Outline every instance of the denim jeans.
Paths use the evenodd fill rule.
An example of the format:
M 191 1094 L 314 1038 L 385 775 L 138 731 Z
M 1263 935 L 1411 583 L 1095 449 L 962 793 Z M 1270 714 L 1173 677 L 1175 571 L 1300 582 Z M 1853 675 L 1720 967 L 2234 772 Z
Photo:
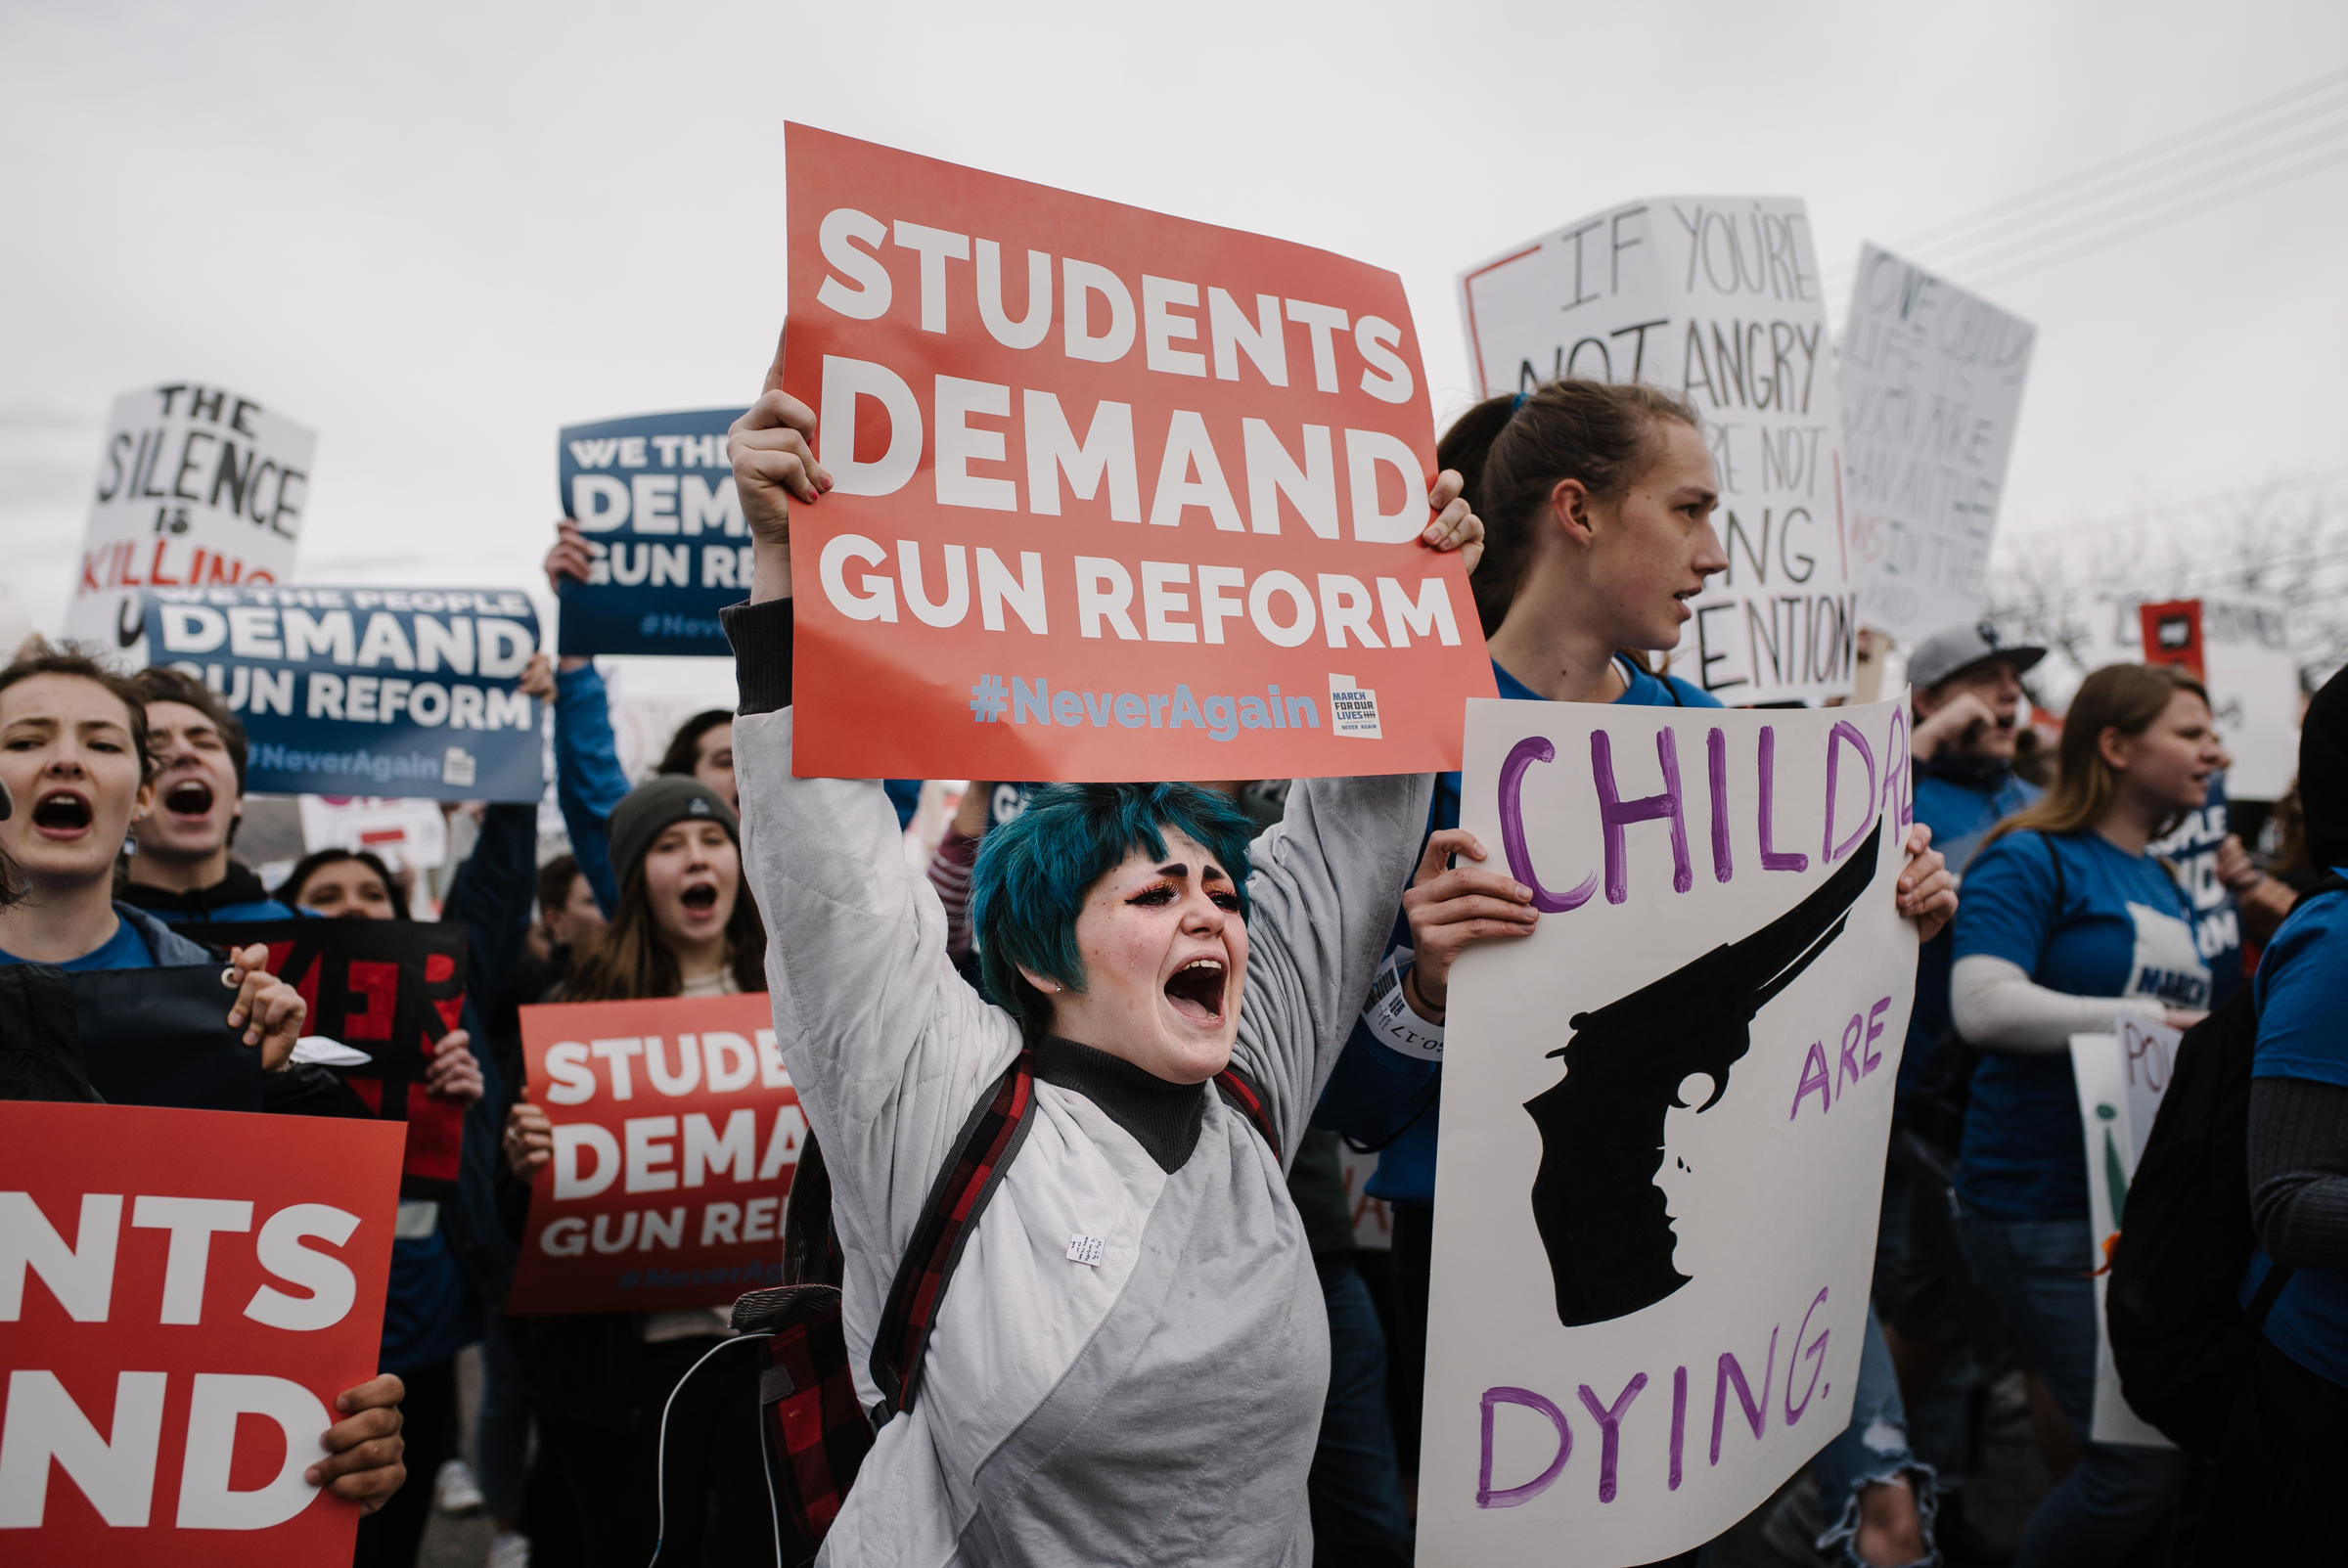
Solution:
M 2087 1219 L 2009 1220 L 1967 1209 L 1961 1232 L 1975 1277 L 1999 1309 L 2024 1366 L 2042 1379 L 2078 1441 L 2078 1464 L 2044 1499 L 2030 1521 L 2014 1560 L 2015 1568 L 2083 1568 L 2119 1562 L 2169 1515 L 2189 1472 L 2186 1457 L 2174 1450 L 2096 1443 L 2091 1438 L 2098 1346 L 2097 1306 L 2092 1273 L 2101 1264 Z
M 529 1415 L 510 1334 L 501 1313 L 487 1313 L 482 1343 L 483 1385 L 474 1429 L 475 1474 L 488 1517 L 509 1525 L 522 1514 L 529 1435 Z
M 1840 1563 L 1862 1564 L 1853 1547 L 1859 1520 L 1859 1494 L 1869 1485 L 1905 1476 L 1916 1497 L 1925 1550 L 1919 1562 L 1933 1561 L 1932 1527 L 1937 1504 L 1934 1473 L 1911 1453 L 1898 1378 L 1872 1303 L 1867 1317 L 1857 1387 L 1849 1426 L 1812 1460 L 1811 1471 L 1818 1484 L 1821 1515 L 1830 1523 L 1817 1545 Z
M 1413 1533 L 1405 1510 L 1386 1397 L 1386 1350 L 1383 1332 L 1369 1291 L 1349 1253 L 1315 1258 L 1329 1314 L 1331 1349 L 1330 1382 L 1317 1445 L 1308 1475 L 1308 1496 L 1317 1568 L 1358 1564 L 1374 1568 L 1409 1568 L 1413 1557 Z

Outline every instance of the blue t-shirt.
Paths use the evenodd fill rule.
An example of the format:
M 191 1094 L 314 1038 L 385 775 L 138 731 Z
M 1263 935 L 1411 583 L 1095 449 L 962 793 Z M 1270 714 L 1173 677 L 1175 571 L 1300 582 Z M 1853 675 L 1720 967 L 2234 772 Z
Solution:
M 1999 781 L 1963 779 L 1925 764 L 1918 767 L 1914 787 L 1915 817 L 1932 829 L 1932 844 L 1960 879 L 1992 827 L 2042 797 L 2042 789 L 2007 772 Z M 1912 1092 L 1922 1082 L 1931 1053 L 1940 1042 L 1954 1034 L 1950 1001 L 1950 981 L 1954 945 L 1954 929 L 1946 927 L 1920 949 L 1911 1021 L 1897 1078 L 1898 1089 Z
M 133 923 L 128 918 L 118 918 L 117 929 L 104 944 L 88 953 L 57 965 L 67 972 L 145 968 L 155 966 L 155 958 L 146 940 Z M 0 964 L 14 964 L 29 962 L 0 950 Z
M 1339 1131 L 1359 1142 L 1383 1145 L 1377 1169 L 1364 1188 L 1372 1195 L 1394 1202 L 1432 1205 L 1438 1127 L 1439 1063 L 1395 1052 L 1358 1021 L 1315 1113 L 1316 1124 Z M 1626 691 L 1613 701 L 1625 705 L 1719 708 L 1724 704 L 1700 688 L 1676 677 L 1655 677 L 1618 654 L 1616 664 L 1627 679 Z M 1461 774 L 1456 771 L 1438 775 L 1426 835 L 1458 826 L 1462 793 Z M 1496 662 L 1492 665 L 1499 697 L 1516 700 L 1543 700 L 1539 695 Z M 1412 939 L 1407 920 L 1398 912 L 1387 953 L 1398 964 L 1408 965 Z
M 2218 855 L 2229 830 L 2229 807 L 2222 774 L 2211 779 L 2204 807 L 2189 815 L 2178 828 L 2151 848 L 2175 867 L 2195 912 L 2195 931 L 2200 951 L 2212 973 L 2211 1008 L 2223 1003 L 2242 980 L 2242 944 L 2237 901 L 2217 875 Z
M 2302 903 L 2283 923 L 2264 952 L 2253 985 L 2260 1011 L 2253 1078 L 2296 1078 L 2348 1088 L 2348 1022 L 2343 1021 L 2338 1000 L 2341 976 L 2348 973 L 2348 893 L 2329 892 Z M 2304 1366 L 2337 1384 L 2348 1385 L 2348 1271 L 2301 1268 L 2281 1289 L 2263 1330 L 2271 1343 Z M 2245 1304 L 2272 1266 L 2263 1250 L 2255 1253 L 2242 1290 Z
M 2000 839 L 1979 854 L 1964 878 L 1953 951 L 1954 961 L 1980 955 L 2010 961 L 2046 989 L 2080 997 L 2151 998 L 2173 1008 L 2202 1008 L 2208 1006 L 2209 974 L 2195 946 L 2190 904 L 2165 868 L 2151 855 L 2131 855 L 2090 829 L 2058 834 L 2023 830 Z M 2009 1053 L 1987 1049 L 1974 1072 L 1958 1171 L 1958 1192 L 1965 1202 L 1999 1218 L 2084 1219 L 2089 1215 L 2084 1135 L 2068 1052 Z

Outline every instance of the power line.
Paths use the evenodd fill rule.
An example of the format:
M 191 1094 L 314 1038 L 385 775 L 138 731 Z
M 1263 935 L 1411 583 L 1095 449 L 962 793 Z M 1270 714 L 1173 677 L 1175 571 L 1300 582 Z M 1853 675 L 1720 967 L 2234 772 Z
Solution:
M 2211 137 L 2215 133 L 2291 105 L 2299 100 L 2348 86 L 2348 69 L 2342 69 L 2282 91 L 2134 150 L 1910 236 L 1904 244 L 1919 247 L 1943 244 L 1969 228 L 2005 218 L 2008 214 L 2063 198 L 2079 185 L 2095 182 L 2142 161 Z M 2326 104 L 2314 112 L 2324 112 L 2336 106 Z
M 2310 119 L 2324 119 L 2348 106 L 2348 70 L 2341 69 L 1909 237 L 1889 248 L 1949 271 L 1987 266 L 1992 276 L 1971 282 L 2006 282 L 2082 256 L 2322 170 L 2348 158 L 2348 119 L 2307 130 Z M 1826 269 L 1824 281 L 1832 292 L 1845 293 L 1855 278 L 1855 263 Z M 2259 151 L 2213 166 L 2210 159 L 2254 145 Z M 2161 202 L 2183 203 L 2128 221 L 2133 211 Z M 2270 174 L 2279 161 L 2307 152 L 2316 155 Z M 2273 138 L 2284 132 L 2302 133 L 2279 144 Z

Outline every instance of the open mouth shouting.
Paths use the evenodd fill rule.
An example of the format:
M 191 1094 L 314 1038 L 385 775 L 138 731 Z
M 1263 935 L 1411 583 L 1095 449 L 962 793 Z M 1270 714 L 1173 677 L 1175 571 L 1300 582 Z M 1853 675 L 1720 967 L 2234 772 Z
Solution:
M 719 900 L 719 890 L 713 881 L 696 881 L 685 886 L 678 895 L 680 903 L 689 916 L 704 918 L 714 914 Z
M 1227 974 L 1223 961 L 1211 958 L 1202 958 L 1193 961 L 1175 971 L 1164 984 L 1164 993 L 1176 1012 L 1189 1023 L 1205 1028 L 1218 1027 L 1223 1021 Z
M 61 841 L 72 841 L 85 835 L 94 825 L 94 810 L 87 796 L 75 789 L 58 788 L 43 794 L 34 803 L 30 819 L 35 830 L 45 838 Z
M 200 779 L 184 779 L 168 786 L 161 798 L 162 809 L 174 817 L 200 822 L 207 817 L 214 806 L 216 797 L 211 784 Z

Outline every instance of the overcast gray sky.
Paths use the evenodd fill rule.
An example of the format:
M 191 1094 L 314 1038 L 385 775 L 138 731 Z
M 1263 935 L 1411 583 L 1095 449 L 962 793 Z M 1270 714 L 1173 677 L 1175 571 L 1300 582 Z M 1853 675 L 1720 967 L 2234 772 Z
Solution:
M 748 400 L 785 307 L 782 128 L 787 117 L 1020 177 L 1319 246 L 1393 268 L 1407 281 L 1440 421 L 1469 395 L 1453 282 L 1459 267 L 1603 204 L 1658 193 L 1795 193 L 1808 200 L 1824 264 L 1851 261 L 1863 236 L 1889 244 L 2348 65 L 2348 9 L 2331 0 L 2241 4 L 1549 4 L 836 5 L 165 6 L 10 0 L 0 35 L 0 527 L 9 584 L 44 629 L 59 625 L 109 404 L 121 389 L 195 378 L 252 394 L 321 431 L 301 560 L 308 580 L 533 585 L 555 508 L 554 430 L 565 421 Z M 2348 161 L 2163 230 L 1986 291 L 2041 328 L 2004 515 L 2015 535 L 2348 465 L 2337 360 L 2348 346 Z

